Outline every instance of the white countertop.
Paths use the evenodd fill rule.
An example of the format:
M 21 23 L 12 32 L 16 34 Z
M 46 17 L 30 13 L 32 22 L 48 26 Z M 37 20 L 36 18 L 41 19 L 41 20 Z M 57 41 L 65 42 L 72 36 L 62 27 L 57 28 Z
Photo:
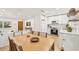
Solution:
M 77 35 L 79 35 L 79 32 L 68 32 L 65 30 L 60 30 L 60 33 L 65 34 Z

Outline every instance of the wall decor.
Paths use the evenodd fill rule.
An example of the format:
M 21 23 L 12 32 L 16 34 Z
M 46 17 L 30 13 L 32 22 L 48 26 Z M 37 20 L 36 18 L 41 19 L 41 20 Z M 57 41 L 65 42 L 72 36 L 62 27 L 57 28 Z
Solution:
M 26 22 L 26 26 L 31 26 L 31 22 Z
M 18 21 L 18 31 L 23 31 L 23 21 Z
M 11 22 L 7 21 L 5 21 L 4 24 L 4 28 L 11 28 Z

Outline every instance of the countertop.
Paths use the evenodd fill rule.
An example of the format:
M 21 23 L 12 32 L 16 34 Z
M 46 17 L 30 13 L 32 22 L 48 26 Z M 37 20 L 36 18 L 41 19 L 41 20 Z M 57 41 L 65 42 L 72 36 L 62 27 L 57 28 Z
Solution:
M 59 34 L 60 33 L 65 34 L 75 35 L 79 35 L 79 32 L 68 32 L 65 30 L 60 30 Z

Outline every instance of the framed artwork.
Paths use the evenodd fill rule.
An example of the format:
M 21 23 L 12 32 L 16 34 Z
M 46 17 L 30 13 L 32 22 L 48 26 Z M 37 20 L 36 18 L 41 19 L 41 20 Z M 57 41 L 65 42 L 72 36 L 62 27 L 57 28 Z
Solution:
M 2 28 L 2 21 L 0 21 L 0 28 Z
M 26 26 L 31 26 L 31 22 L 26 22 Z
M 7 21 L 5 21 L 4 24 L 4 28 L 11 28 L 11 22 Z

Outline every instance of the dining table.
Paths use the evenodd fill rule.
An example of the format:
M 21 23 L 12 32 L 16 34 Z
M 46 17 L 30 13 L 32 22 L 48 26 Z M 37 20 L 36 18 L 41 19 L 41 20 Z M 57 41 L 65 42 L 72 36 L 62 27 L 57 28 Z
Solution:
M 25 35 L 17 36 L 16 36 L 10 39 L 14 39 L 12 40 L 17 44 L 22 46 L 23 51 L 49 51 L 52 47 L 54 43 L 55 40 L 51 38 L 39 36 L 31 34 L 23 34 Z M 32 42 L 32 38 L 38 38 L 38 41 L 36 42 Z

